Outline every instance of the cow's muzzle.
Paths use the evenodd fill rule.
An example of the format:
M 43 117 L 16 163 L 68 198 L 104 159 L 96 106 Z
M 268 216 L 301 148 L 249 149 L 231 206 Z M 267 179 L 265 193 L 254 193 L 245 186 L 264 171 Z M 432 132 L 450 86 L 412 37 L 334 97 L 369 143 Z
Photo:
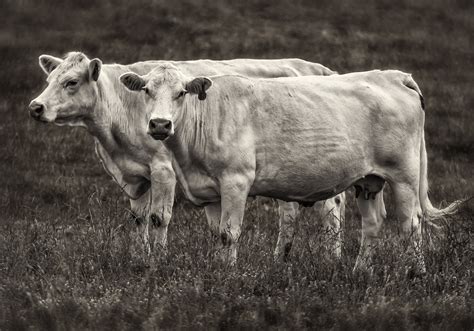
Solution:
M 170 136 L 172 132 L 172 127 L 173 125 L 171 121 L 166 119 L 156 118 L 158 119 L 152 119 L 149 121 L 148 128 L 148 134 L 154 138 L 156 140 L 164 140 Z
M 36 120 L 43 121 L 42 118 L 43 112 L 44 114 L 45 107 L 43 104 L 35 100 L 33 100 L 29 105 L 29 112 L 30 116 L 34 118 Z

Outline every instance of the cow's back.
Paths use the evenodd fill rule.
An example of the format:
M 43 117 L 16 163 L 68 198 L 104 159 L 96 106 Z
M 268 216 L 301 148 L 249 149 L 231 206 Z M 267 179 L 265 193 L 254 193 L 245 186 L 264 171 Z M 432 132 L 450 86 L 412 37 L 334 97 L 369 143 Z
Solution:
M 144 75 L 160 64 L 171 63 L 177 67 L 184 74 L 191 77 L 204 76 L 227 75 L 241 75 L 256 78 L 265 78 L 290 77 L 308 75 L 332 75 L 337 73 L 322 65 L 302 60 L 300 59 L 293 58 L 289 59 L 249 59 L 217 60 L 211 60 L 205 59 L 201 60 L 181 61 L 145 61 L 132 64 L 128 66 L 130 70 L 139 74 Z

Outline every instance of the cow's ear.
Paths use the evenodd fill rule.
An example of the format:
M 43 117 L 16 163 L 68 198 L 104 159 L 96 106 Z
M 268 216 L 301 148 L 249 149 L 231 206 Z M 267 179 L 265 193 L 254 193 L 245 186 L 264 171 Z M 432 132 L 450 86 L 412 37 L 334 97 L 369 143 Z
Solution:
M 48 75 L 60 64 L 64 61 L 63 60 L 59 58 L 53 56 L 47 55 L 42 55 L 40 56 L 39 57 L 39 64 L 43 71 Z
M 206 91 L 212 86 L 212 82 L 209 78 L 203 77 L 198 77 L 187 83 L 185 88 L 188 93 L 194 94 L 198 94 L 199 101 L 200 100 L 205 100 L 206 98 Z
M 100 59 L 96 58 L 94 59 L 92 59 L 89 64 L 89 76 L 91 80 L 96 81 L 98 80 L 100 73 L 102 65 L 102 61 Z
M 129 73 L 121 74 L 120 79 L 121 83 L 125 85 L 129 90 L 134 91 L 139 91 L 143 89 L 146 84 L 146 81 L 141 77 L 135 73 L 131 72 L 127 72 Z

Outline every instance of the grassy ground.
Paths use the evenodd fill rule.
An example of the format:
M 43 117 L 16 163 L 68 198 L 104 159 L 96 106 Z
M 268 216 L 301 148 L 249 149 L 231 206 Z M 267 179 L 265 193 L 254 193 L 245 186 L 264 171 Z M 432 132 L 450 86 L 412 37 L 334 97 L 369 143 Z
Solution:
M 170 228 L 168 256 L 157 256 L 160 268 L 148 271 L 129 248 L 133 229 L 129 219 L 128 204 L 94 157 L 92 139 L 82 130 L 41 125 L 27 117 L 27 104 L 44 86 L 44 77 L 36 61 L 41 53 L 57 55 L 76 49 L 107 62 L 124 63 L 147 59 L 175 59 L 256 57 L 263 58 L 298 57 L 321 63 L 342 73 L 377 68 L 396 68 L 413 73 L 426 98 L 426 138 L 428 147 L 431 196 L 434 204 L 474 195 L 474 146 L 472 81 L 474 21 L 472 0 L 330 1 L 172 1 L 118 1 L 66 0 L 58 1 L 8 0 L 0 2 L 0 58 L 2 77 L 0 81 L 0 208 L 0 329 L 140 329 L 175 328 L 372 329 L 474 329 L 472 305 L 473 239 L 473 203 L 466 204 L 459 215 L 450 219 L 446 238 L 436 241 L 437 250 L 426 250 L 427 276 L 408 280 L 404 271 L 409 259 L 398 239 L 398 223 L 390 217 L 373 275 L 351 274 L 358 247 L 360 220 L 350 194 L 342 261 L 324 259 L 319 248 L 325 239 L 314 215 L 304 211 L 289 264 L 273 264 L 271 256 L 277 233 L 276 211 L 264 212 L 256 200 L 248 206 L 237 267 L 228 270 L 213 263 L 210 235 L 202 211 L 180 201 Z

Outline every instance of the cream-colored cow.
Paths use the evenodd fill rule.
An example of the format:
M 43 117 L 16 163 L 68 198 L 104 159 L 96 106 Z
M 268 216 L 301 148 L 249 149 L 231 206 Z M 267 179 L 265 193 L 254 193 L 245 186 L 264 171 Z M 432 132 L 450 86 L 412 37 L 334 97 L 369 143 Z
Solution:
M 160 209 L 161 199 L 170 200 L 174 198 L 175 175 L 171 165 L 171 159 L 169 153 L 161 143 L 153 140 L 146 134 L 147 120 L 144 111 L 146 98 L 142 95 L 131 92 L 119 82 L 119 75 L 129 71 L 144 75 L 163 61 L 148 61 L 127 65 L 111 64 L 103 65 L 99 59 L 90 59 L 80 52 L 71 52 L 63 59 L 43 54 L 39 59 L 40 65 L 47 75 L 48 87 L 30 103 L 30 114 L 34 119 L 59 125 L 80 126 L 85 128 L 95 139 L 96 152 L 108 174 L 112 176 L 129 198 L 132 211 L 146 221 L 138 228 L 149 252 L 154 245 L 165 246 L 168 226 L 171 215 L 171 206 Z M 335 73 L 322 65 L 297 59 L 267 60 L 238 59 L 226 61 L 217 61 L 205 60 L 172 62 L 188 75 L 240 74 L 252 77 L 269 77 L 311 75 L 330 75 Z M 294 218 L 288 212 L 285 219 L 280 218 L 285 230 Z M 213 209 L 211 205 L 205 209 L 209 222 L 213 226 Z M 276 256 L 280 256 L 284 253 L 283 246 L 277 245 L 275 252 Z M 334 231 L 340 229 L 339 220 L 334 219 L 329 223 L 335 225 Z M 291 238 L 286 234 L 281 232 L 280 237 Z
M 457 202 L 442 210 L 433 207 L 428 197 L 427 162 L 424 135 L 425 114 L 420 89 L 410 75 L 396 70 L 363 72 L 341 75 L 262 79 L 254 79 L 238 76 L 195 77 L 183 72 L 171 63 L 159 66 L 146 75 L 127 73 L 119 78 L 129 89 L 143 94 L 147 104 L 144 119 L 148 119 L 148 133 L 154 140 L 161 140 L 172 155 L 172 166 L 188 199 L 197 204 L 213 204 L 215 218 L 219 218 L 219 228 L 225 259 L 235 263 L 237 256 L 237 244 L 240 234 L 247 196 L 264 196 L 290 201 L 308 203 L 332 197 L 352 186 L 358 190 L 357 202 L 362 218 L 362 235 L 361 250 L 356 262 L 356 269 L 366 267 L 367 256 L 373 241 L 378 235 L 381 192 L 386 181 L 391 187 L 396 201 L 396 212 L 404 233 L 411 241 L 417 259 L 416 270 L 424 271 L 423 257 L 420 251 L 421 238 L 421 219 L 425 216 L 429 219 L 457 211 Z M 161 208 L 171 208 L 166 204 Z

